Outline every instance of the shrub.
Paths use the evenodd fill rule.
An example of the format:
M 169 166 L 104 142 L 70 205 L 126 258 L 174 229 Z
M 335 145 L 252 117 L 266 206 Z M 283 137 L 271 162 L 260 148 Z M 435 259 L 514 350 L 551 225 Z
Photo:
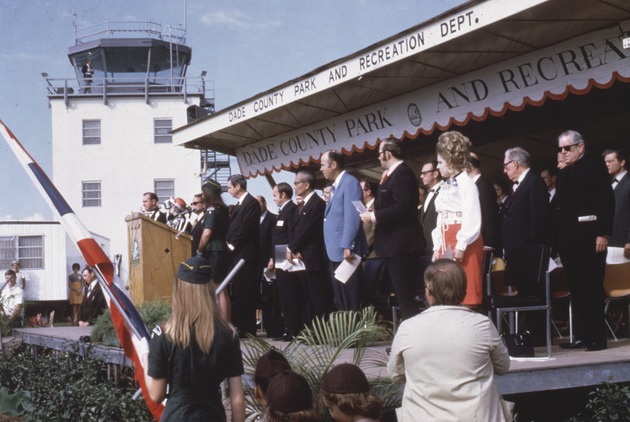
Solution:
M 630 387 L 626 385 L 611 384 L 605 383 L 588 394 L 589 400 L 586 406 L 586 410 L 578 415 L 569 419 L 569 422 L 594 421 L 617 421 L 630 420 Z
M 113 381 L 107 379 L 107 367 L 105 363 L 71 354 L 48 350 L 40 350 L 36 358 L 32 356 L 29 349 L 24 345 L 17 348 L 13 355 L 0 360 L 0 378 L 2 385 L 13 392 L 17 392 L 30 398 L 32 406 L 25 416 L 26 420 L 43 421 L 74 420 L 121 420 L 150 421 L 152 418 L 143 399 L 132 400 L 132 396 L 137 388 L 131 376 L 123 378 L 117 387 Z
M 166 322 L 167 319 L 171 312 L 170 305 L 160 299 L 149 302 L 145 302 L 137 307 L 138 312 L 150 332 L 156 325 Z M 91 341 L 102 343 L 107 346 L 116 347 L 121 347 L 111 318 L 110 309 L 106 309 L 104 313 L 98 317 L 91 332 Z

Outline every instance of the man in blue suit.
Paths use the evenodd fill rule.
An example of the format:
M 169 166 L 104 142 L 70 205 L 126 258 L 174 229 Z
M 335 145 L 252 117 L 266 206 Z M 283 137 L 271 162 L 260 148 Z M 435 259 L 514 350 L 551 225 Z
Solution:
M 345 160 L 343 154 L 333 149 L 324 153 L 321 158 L 321 170 L 325 178 L 332 183 L 332 189 L 326 205 L 324 220 L 324 240 L 329 263 L 329 267 L 335 304 L 338 310 L 349 310 L 358 311 L 360 306 L 360 293 L 361 267 L 359 266 L 351 277 L 345 284 L 334 278 L 334 273 L 338 266 L 345 260 L 351 261 L 356 256 L 362 257 L 368 253 L 368 249 L 359 214 L 352 201 L 362 202 L 362 191 L 358 180 L 345 170 Z

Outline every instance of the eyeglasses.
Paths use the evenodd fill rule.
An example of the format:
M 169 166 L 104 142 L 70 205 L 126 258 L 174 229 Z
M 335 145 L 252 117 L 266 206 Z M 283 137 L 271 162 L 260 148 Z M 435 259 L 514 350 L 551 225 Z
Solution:
M 199 204 L 201 204 L 201 202 L 191 202 L 191 206 L 192 204 L 193 206 Z
M 302 184 L 300 183 L 306 183 L 306 181 L 296 181 L 295 180 L 294 185 Z
M 508 162 L 503 164 L 503 167 L 504 169 L 508 167 L 508 165 L 516 161 L 514 160 L 510 160 L 512 161 L 508 161 Z
M 433 170 L 421 171 L 420 175 L 423 176 L 427 174 L 432 173 L 438 170 L 436 169 L 431 169 Z
M 386 150 L 381 150 L 383 151 L 379 151 L 378 154 L 379 158 L 381 155 L 382 154 L 384 154 L 388 151 Z
M 558 147 L 557 150 L 558 153 L 564 152 L 568 152 L 570 151 L 572 147 L 580 145 L 580 143 L 576 144 L 575 144 Z

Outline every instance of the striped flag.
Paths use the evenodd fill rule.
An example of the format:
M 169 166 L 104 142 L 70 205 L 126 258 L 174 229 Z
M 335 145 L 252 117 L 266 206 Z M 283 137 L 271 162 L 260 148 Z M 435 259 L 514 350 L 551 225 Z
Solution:
M 132 302 L 118 286 L 123 285 L 115 274 L 113 264 L 86 228 L 77 217 L 69 205 L 42 169 L 28 153 L 4 123 L 0 119 L 0 130 L 9 147 L 17 158 L 50 207 L 59 214 L 62 225 L 69 236 L 77 245 L 87 264 L 94 269 L 105 296 L 118 337 L 126 357 L 132 361 L 135 367 L 135 378 L 140 386 L 145 400 L 154 418 L 159 421 L 164 408 L 163 404 L 153 402 L 150 397 L 146 385 L 144 375 L 145 369 L 142 364 L 142 355 L 149 352 L 150 335 Z

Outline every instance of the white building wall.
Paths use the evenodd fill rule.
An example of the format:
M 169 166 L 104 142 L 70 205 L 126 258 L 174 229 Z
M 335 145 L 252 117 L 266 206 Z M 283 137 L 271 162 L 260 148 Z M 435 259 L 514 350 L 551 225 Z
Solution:
M 174 179 L 175 194 L 189 202 L 194 194 L 200 192 L 200 179 L 194 175 L 200 171 L 200 151 L 177 147 L 172 144 L 154 144 L 154 119 L 171 119 L 173 129 L 186 124 L 186 108 L 193 103 L 199 103 L 199 98 L 189 96 L 187 104 L 182 97 L 151 98 L 147 105 L 143 96 L 108 97 L 108 104 L 103 104 L 102 98 L 71 98 L 67 107 L 62 99 L 51 99 L 53 158 L 53 181 L 80 219 L 89 230 L 97 232 L 111 240 L 110 257 L 122 253 L 121 278 L 126 281 L 128 273 L 126 216 L 141 209 L 142 194 L 147 191 L 154 191 L 154 179 Z M 82 185 L 83 181 L 101 181 L 101 207 L 82 207 Z M 82 145 L 82 120 L 96 119 L 101 121 L 101 145 Z

